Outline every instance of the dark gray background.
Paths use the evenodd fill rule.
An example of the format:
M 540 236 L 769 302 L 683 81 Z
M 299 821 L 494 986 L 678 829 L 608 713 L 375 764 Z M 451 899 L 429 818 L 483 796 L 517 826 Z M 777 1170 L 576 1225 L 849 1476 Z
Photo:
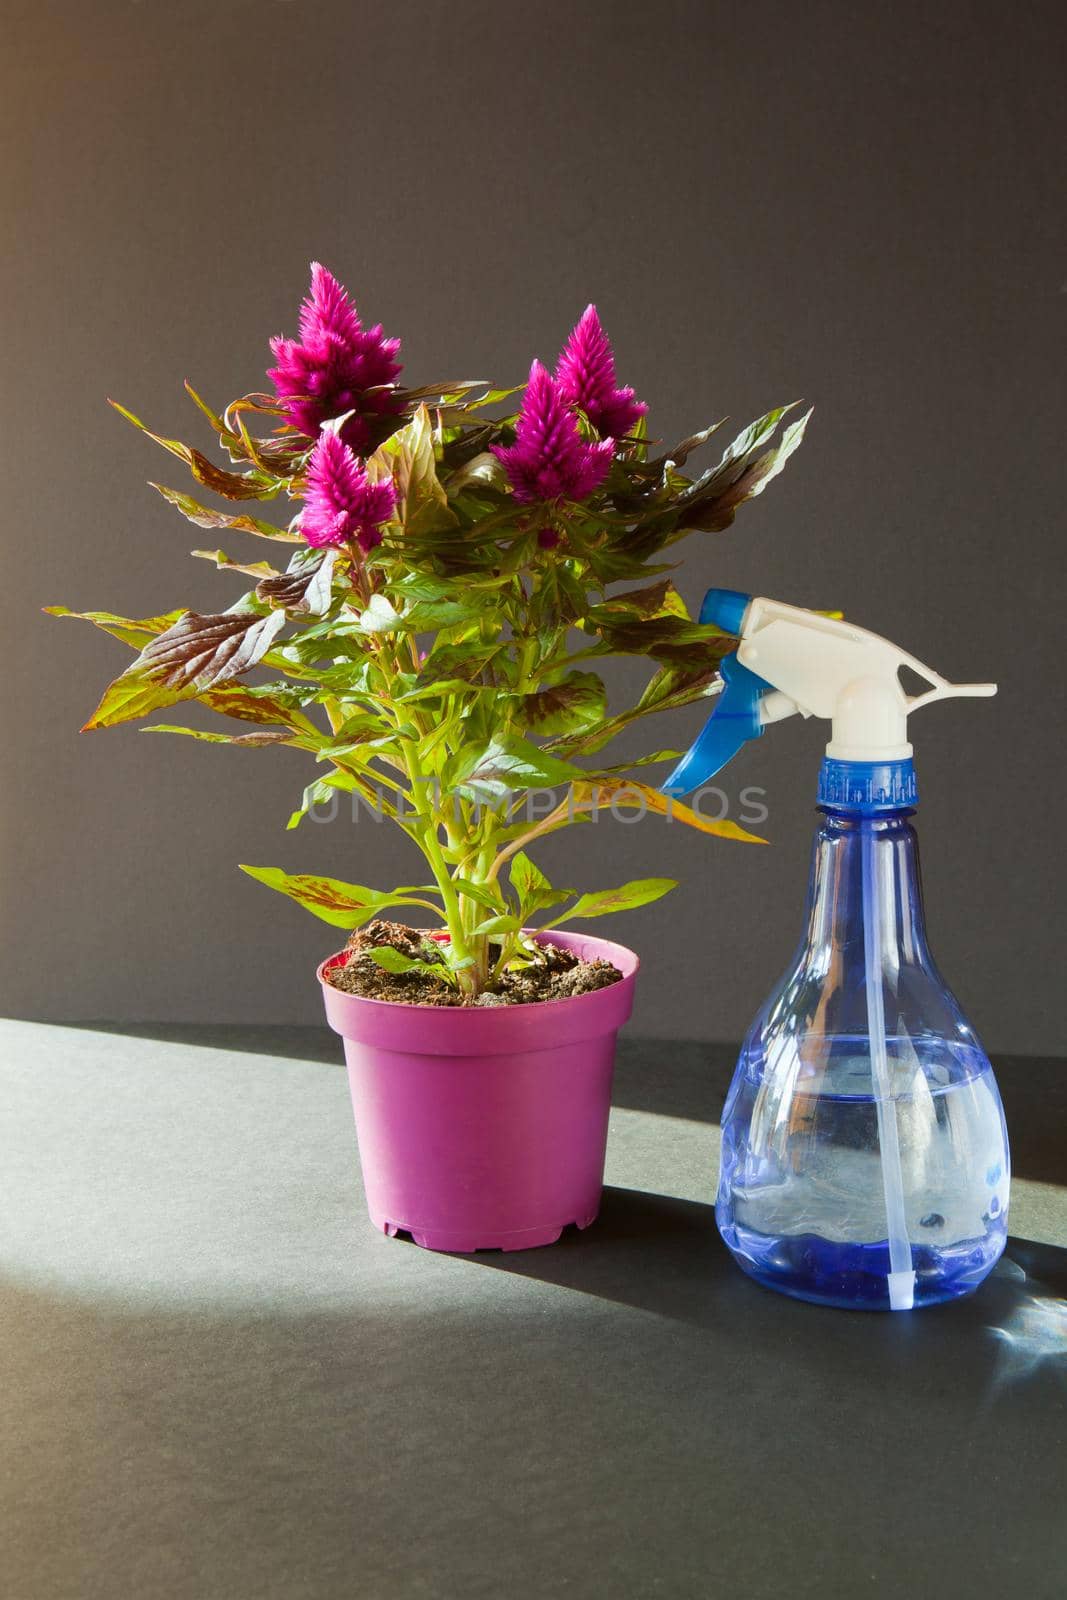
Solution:
M 1064 30 L 1060 5 L 928 4 L 370 4 L 165 1 L 7 4 L 2 89 L 4 212 L 18 230 L 3 259 L 6 538 L 3 1011 L 27 1017 L 317 1021 L 313 964 L 335 944 L 332 932 L 236 872 L 239 859 L 375 882 L 410 881 L 408 846 L 372 825 L 284 833 L 284 820 L 310 773 L 295 752 L 226 750 L 122 730 L 79 737 L 76 730 L 128 653 L 100 633 L 37 615 L 48 602 L 137 614 L 230 604 L 238 585 L 185 553 L 215 540 L 188 527 L 143 484 L 148 476 L 184 486 L 182 472 L 104 406 L 112 393 L 160 429 L 211 446 L 179 386 L 186 375 L 216 403 L 261 384 L 270 333 L 293 330 L 310 257 L 322 258 L 350 285 L 365 315 L 403 337 L 407 377 L 522 379 L 533 353 L 550 362 L 586 300 L 594 297 L 615 340 L 622 376 L 651 402 L 654 431 L 670 440 L 728 411 L 740 424 L 777 402 L 806 395 L 818 408 L 803 451 L 728 535 L 694 537 L 679 584 L 693 603 L 713 581 L 815 606 L 837 605 L 954 678 L 999 678 L 995 702 L 936 707 L 918 721 L 926 879 L 935 949 L 989 1046 L 1050 1053 L 1062 1045 L 1060 471 L 1062 337 L 1067 286 L 1062 206 Z M 639 948 L 646 964 L 636 1027 L 658 1037 L 736 1038 L 788 956 L 799 925 L 821 731 L 796 719 L 750 750 L 726 781 L 767 789 L 769 850 L 728 845 L 649 821 L 628 829 L 606 820 L 543 847 L 543 864 L 586 888 L 638 874 L 677 875 L 684 886 L 660 905 L 597 926 Z M 657 745 L 687 740 L 700 720 L 694 712 L 647 731 Z

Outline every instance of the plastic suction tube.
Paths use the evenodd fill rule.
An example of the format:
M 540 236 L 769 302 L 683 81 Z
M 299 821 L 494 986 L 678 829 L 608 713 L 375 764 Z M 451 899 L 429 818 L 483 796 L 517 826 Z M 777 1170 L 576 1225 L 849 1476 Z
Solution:
M 907 1310 L 913 1308 L 915 1276 L 906 1224 L 903 1182 L 895 1102 L 893 1098 L 886 1039 L 883 986 L 882 913 L 877 861 L 877 838 L 872 820 L 863 820 L 862 827 L 862 886 L 868 1029 L 886 1211 L 890 1269 L 887 1280 L 891 1310 Z

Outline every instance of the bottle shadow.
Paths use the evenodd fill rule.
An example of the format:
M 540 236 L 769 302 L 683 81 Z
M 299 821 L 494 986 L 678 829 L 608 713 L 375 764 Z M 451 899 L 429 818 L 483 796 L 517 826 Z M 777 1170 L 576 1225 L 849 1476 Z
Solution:
M 1067 1249 L 1011 1237 L 1003 1260 L 975 1295 L 945 1305 L 923 1308 L 918 1318 L 843 1311 L 793 1300 L 761 1287 L 739 1270 L 719 1237 L 712 1205 L 643 1191 L 607 1186 L 597 1221 L 585 1232 L 569 1227 L 555 1245 L 525 1252 L 482 1252 L 463 1258 L 477 1266 L 543 1282 L 704 1329 L 718 1327 L 732 1314 L 744 1315 L 747 1338 L 781 1340 L 783 1319 L 810 1332 L 812 1317 L 820 1320 L 821 1334 L 862 1325 L 868 1336 L 877 1327 L 879 1343 L 885 1337 L 911 1346 L 919 1327 L 924 1346 L 959 1343 L 968 1328 L 987 1334 L 991 1326 L 1010 1327 L 1036 1297 L 1046 1303 L 1067 1301 Z

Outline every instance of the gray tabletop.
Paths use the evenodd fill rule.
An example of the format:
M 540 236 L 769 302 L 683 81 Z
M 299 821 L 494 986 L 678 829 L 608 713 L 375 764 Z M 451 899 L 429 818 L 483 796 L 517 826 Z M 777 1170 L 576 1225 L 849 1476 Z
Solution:
M 720 1108 L 733 1057 L 724 1047 L 623 1043 L 610 1141 L 607 1190 L 598 1224 L 549 1248 L 512 1255 L 438 1256 L 373 1232 L 363 1210 L 349 1104 L 336 1041 L 318 1030 L 79 1029 L 0 1023 L 0 1342 L 4 1451 L 0 1482 L 0 1593 L 15 1600 L 450 1600 L 454 1597 L 611 1599 L 879 1595 L 1060 1600 L 1067 1591 L 1067 1528 L 1063 1514 L 1067 1293 L 1067 1072 L 1057 1062 L 998 1062 L 1015 1155 L 1010 1249 L 991 1281 L 970 1301 L 902 1316 L 834 1312 L 787 1301 L 745 1281 L 718 1241 L 712 1213 Z

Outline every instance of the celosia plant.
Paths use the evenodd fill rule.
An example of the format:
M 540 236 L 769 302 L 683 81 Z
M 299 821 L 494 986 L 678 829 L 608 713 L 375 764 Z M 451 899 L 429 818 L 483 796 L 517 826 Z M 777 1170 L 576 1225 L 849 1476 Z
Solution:
M 530 958 L 523 928 L 548 911 L 547 927 L 649 902 L 674 886 L 668 879 L 639 880 L 607 892 L 555 889 L 526 853 L 536 839 L 609 805 L 651 808 L 723 837 L 751 838 L 729 821 L 710 821 L 630 775 L 635 764 L 604 765 L 598 753 L 636 720 L 712 695 L 731 637 L 691 621 L 662 556 L 687 533 L 725 530 L 741 504 L 764 490 L 802 439 L 806 416 L 780 427 L 792 406 L 773 410 L 740 433 L 714 467 L 693 478 L 681 470 L 718 423 L 662 453 L 647 442 L 646 406 L 617 384 L 613 351 L 592 305 L 579 320 L 552 373 L 535 360 L 524 390 L 492 390 L 472 382 L 405 388 L 399 384 L 398 341 L 363 325 L 349 296 L 327 270 L 315 263 L 296 339 L 274 338 L 273 394 L 247 394 L 218 415 L 189 389 L 238 471 L 223 469 L 186 444 L 154 435 L 126 410 L 122 414 L 188 466 L 195 481 L 241 508 L 212 510 L 181 490 L 154 485 L 190 522 L 262 538 L 291 551 L 287 566 L 233 560 L 221 551 L 194 551 L 256 584 L 218 615 L 181 610 L 140 620 L 50 607 L 56 615 L 81 615 L 139 651 L 133 663 L 108 687 L 86 728 L 111 727 L 190 699 L 249 726 L 245 732 L 207 732 L 160 723 L 149 729 L 253 747 L 279 743 L 303 749 L 323 767 L 288 825 L 340 790 L 384 810 L 423 853 L 430 882 L 389 891 L 266 867 L 244 869 L 335 926 L 353 930 L 391 906 L 433 912 L 444 928 L 439 971 L 473 1000 L 507 964 Z M 652 673 L 637 703 L 613 710 L 595 664 L 614 653 L 649 657 Z M 300 505 L 287 527 L 260 519 L 248 506 L 286 497 Z M 527 805 L 532 790 L 558 790 L 557 804 L 537 818 Z M 374 959 L 399 972 L 411 959 L 385 948 Z M 661 750 L 637 765 L 674 758 Z

